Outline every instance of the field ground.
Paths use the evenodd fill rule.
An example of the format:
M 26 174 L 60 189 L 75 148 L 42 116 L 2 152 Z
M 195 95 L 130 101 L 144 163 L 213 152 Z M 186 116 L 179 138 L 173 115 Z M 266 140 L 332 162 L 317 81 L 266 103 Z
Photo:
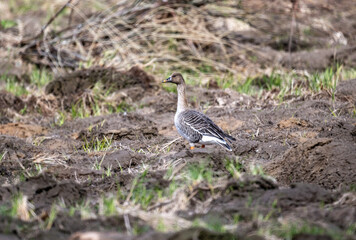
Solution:
M 356 239 L 356 33 L 355 22 L 356 6 L 348 1 L 298 1 L 291 35 L 292 4 L 287 1 L 222 1 L 218 4 L 213 1 L 137 1 L 136 5 L 126 1 L 116 5 L 111 1 L 76 1 L 60 13 L 41 35 L 40 28 L 68 1 L 58 0 L 51 5 L 39 0 L 36 5 L 24 0 L 13 0 L 0 4 L 0 10 L 5 13 L 1 20 L 0 39 L 0 239 L 163 239 Z M 181 72 L 188 82 L 188 100 L 190 105 L 208 115 L 222 128 L 237 139 L 231 153 L 217 146 L 189 150 L 189 145 L 177 133 L 173 123 L 176 106 L 176 92 L 174 87 L 160 83 L 174 71 Z

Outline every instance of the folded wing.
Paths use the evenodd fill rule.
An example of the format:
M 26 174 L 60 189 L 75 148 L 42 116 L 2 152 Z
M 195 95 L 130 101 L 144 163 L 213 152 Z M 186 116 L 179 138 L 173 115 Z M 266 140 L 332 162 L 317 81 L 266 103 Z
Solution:
M 198 132 L 202 137 L 204 136 L 209 137 L 216 138 L 216 140 L 220 140 L 225 142 L 224 138 L 226 138 L 230 141 L 231 140 L 236 140 L 231 136 L 222 131 L 212 120 L 203 114 L 199 112 L 192 110 L 188 110 L 181 113 L 181 117 L 182 123 L 188 126 L 194 131 Z

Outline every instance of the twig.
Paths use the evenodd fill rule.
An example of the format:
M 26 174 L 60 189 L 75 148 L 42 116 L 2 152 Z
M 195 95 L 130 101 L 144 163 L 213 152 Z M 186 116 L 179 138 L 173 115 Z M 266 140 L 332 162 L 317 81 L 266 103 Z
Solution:
M 132 235 L 132 229 L 130 223 L 129 218 L 127 214 L 124 214 L 124 220 L 125 226 L 127 230 L 127 232 L 130 234 L 128 235 Z
M 170 142 L 165 144 L 160 150 L 161 151 L 165 150 L 165 149 L 178 140 L 182 138 L 180 137 L 179 137 L 175 139 Z
M 31 175 L 28 171 L 23 165 L 17 157 L 15 158 L 21 168 L 26 172 L 27 176 L 28 177 L 32 176 Z
M 290 0 L 292 4 L 292 10 L 291 8 L 292 18 L 290 32 L 288 47 L 289 59 L 289 64 L 291 68 L 291 55 L 292 41 L 294 32 L 295 16 L 295 12 L 297 7 L 298 1 L 299 0 Z
M 73 0 L 68 0 L 68 2 L 59 9 L 53 17 L 51 17 L 51 18 L 41 29 L 40 33 L 39 33 L 34 37 L 23 41 L 22 43 L 30 42 L 37 39 L 38 38 L 43 34 L 46 29 L 59 15 L 65 8 L 69 6 L 69 5 L 72 1 Z
M 160 208 L 169 204 L 173 202 L 173 200 L 169 200 L 164 202 L 158 203 L 148 208 L 147 207 L 147 211 L 151 211 L 155 209 Z
M 73 5 L 71 8 L 71 10 L 68 21 L 68 27 L 70 27 L 72 20 L 73 13 L 74 11 L 74 7 L 78 4 L 80 0 L 77 0 Z
M 64 5 L 63 5 L 61 9 L 59 9 L 55 15 L 43 26 L 40 33 L 36 35 L 38 36 L 35 37 L 35 39 L 39 37 L 41 35 L 42 35 L 45 30 L 58 16 L 68 5 L 69 7 L 69 5 L 72 1 L 73 0 L 68 0 L 68 2 Z

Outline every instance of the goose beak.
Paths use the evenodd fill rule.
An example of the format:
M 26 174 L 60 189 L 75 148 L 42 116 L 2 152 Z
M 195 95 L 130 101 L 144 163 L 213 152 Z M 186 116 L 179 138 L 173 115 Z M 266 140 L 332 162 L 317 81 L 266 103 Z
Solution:
M 170 77 L 162 81 L 162 83 L 172 82 L 172 78 L 170 75 Z

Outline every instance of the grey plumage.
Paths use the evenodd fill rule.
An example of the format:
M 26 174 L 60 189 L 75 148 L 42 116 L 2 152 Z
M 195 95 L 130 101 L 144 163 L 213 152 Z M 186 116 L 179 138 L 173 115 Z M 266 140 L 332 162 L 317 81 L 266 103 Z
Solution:
M 186 139 L 191 143 L 209 143 L 203 141 L 207 138 L 202 139 L 205 137 L 216 139 L 216 143 L 231 151 L 231 147 L 229 145 L 225 140 L 226 139 L 230 142 L 237 140 L 231 136 L 227 134 L 222 130 L 208 117 L 202 113 L 194 110 L 186 110 L 176 114 L 175 121 L 175 125 L 177 129 L 181 136 L 182 136 Z
M 237 140 L 231 136 L 227 134 L 216 125 L 212 120 L 202 113 L 194 110 L 189 110 L 185 94 L 185 81 L 180 73 L 173 73 L 170 77 L 162 82 L 169 82 L 177 84 L 178 99 L 177 110 L 174 121 L 179 134 L 189 141 L 192 150 L 195 143 L 206 144 L 218 144 L 231 152 L 232 149 L 226 141 L 230 142 Z

